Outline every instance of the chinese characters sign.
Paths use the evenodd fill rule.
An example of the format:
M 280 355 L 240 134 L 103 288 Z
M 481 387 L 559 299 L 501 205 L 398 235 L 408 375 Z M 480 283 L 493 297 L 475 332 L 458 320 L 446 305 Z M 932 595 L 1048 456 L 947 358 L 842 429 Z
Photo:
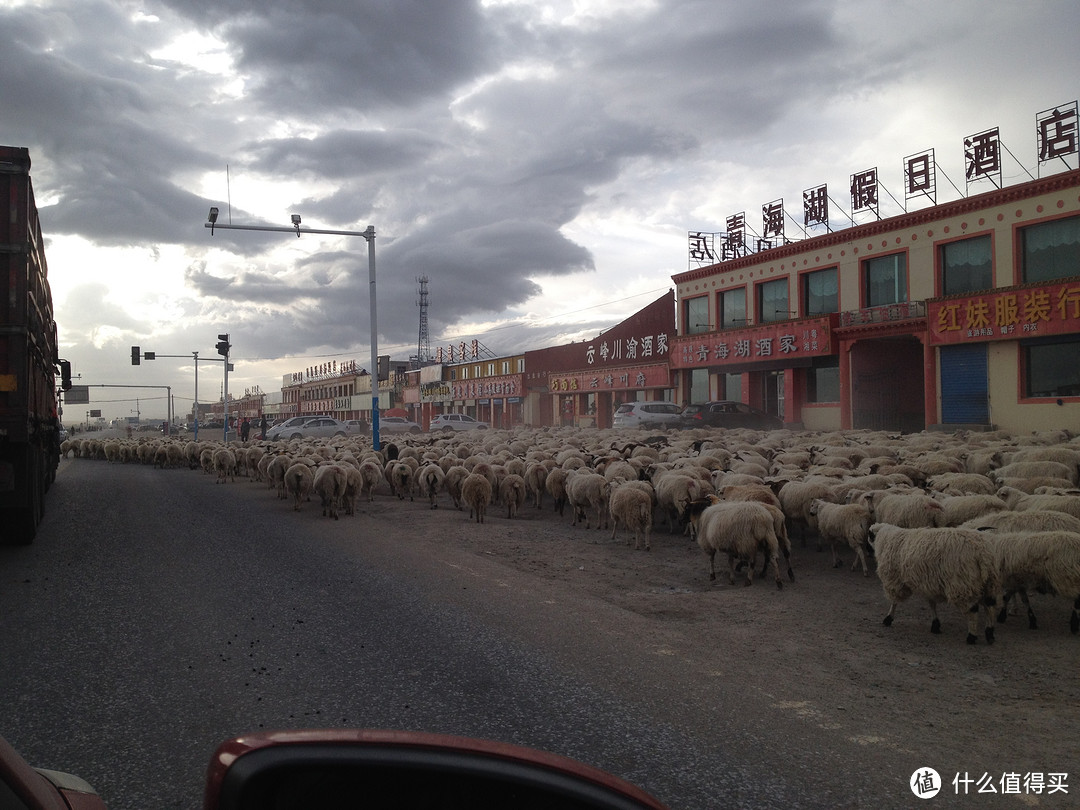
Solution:
M 473 380 L 455 381 L 449 383 L 449 396 L 445 398 L 456 401 L 471 399 L 484 398 L 498 398 L 515 396 L 520 396 L 522 392 L 522 384 L 521 375 L 486 377 Z
M 447 347 L 437 347 L 435 359 L 437 363 L 447 363 L 466 362 L 480 358 L 479 341 L 475 339 L 468 344 L 464 341 L 460 342 L 456 345 L 452 344 Z
M 670 375 L 667 364 L 649 366 L 613 369 L 592 374 L 587 373 L 551 374 L 548 378 L 548 390 L 552 393 L 588 393 L 604 390 L 636 390 L 654 388 L 666 388 L 671 386 Z
M 1070 105 L 1065 105 L 1040 113 L 1037 117 L 1037 139 L 1040 165 L 1051 160 L 1077 154 L 1078 150 L 1077 131 L 1078 106 L 1076 100 Z
M 720 333 L 682 337 L 674 341 L 670 361 L 673 368 L 679 369 L 735 365 L 828 355 L 832 353 L 831 333 L 836 321 L 834 316 L 779 324 L 769 324 L 743 329 L 726 330 Z
M 932 149 L 924 152 L 906 157 L 904 162 L 905 199 L 909 201 L 915 197 L 924 196 L 928 197 L 932 203 L 936 203 L 936 180 L 934 150 Z
M 965 172 L 968 183 L 978 179 L 991 179 L 1000 189 L 1002 167 L 999 129 L 995 128 L 970 136 L 964 140 Z
M 1080 332 L 1080 280 L 1043 286 L 1015 288 L 966 297 L 931 300 L 927 302 L 927 318 L 932 344 L 938 345 L 998 339 L 1014 339 Z

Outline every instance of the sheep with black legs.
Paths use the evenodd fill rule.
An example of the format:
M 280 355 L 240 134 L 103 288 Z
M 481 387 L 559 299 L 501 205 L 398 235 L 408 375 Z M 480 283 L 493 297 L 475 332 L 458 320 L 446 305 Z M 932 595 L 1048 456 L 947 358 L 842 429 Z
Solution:
M 1030 629 L 1037 629 L 1037 621 L 1029 600 L 1029 590 L 1061 596 L 1071 600 L 1070 629 L 1073 634 L 1080 632 L 1080 534 L 1068 531 L 1018 532 L 987 531 L 1001 574 L 1004 593 L 1003 604 L 998 616 L 999 623 L 1006 621 L 1008 600 L 1017 593 L 1026 606 Z
M 657 504 L 667 517 L 669 531 L 673 533 L 679 528 L 683 528 L 682 517 L 687 505 L 692 501 L 700 499 L 712 492 L 711 478 L 708 484 L 699 477 L 679 471 L 659 471 L 654 474 L 651 480 L 656 492 Z
M 602 475 L 584 468 L 570 472 L 566 485 L 567 499 L 574 512 L 573 525 L 577 525 L 579 521 L 584 520 L 587 528 L 591 528 L 590 510 L 595 511 L 598 529 L 608 527 L 608 503 L 610 495 L 610 482 Z
M 984 632 L 987 643 L 994 641 L 994 609 L 1001 591 L 1001 576 L 990 541 L 986 535 L 975 530 L 952 527 L 928 527 L 904 528 L 889 524 L 875 523 L 870 527 L 870 545 L 877 561 L 877 573 L 891 607 L 883 622 L 884 626 L 891 626 L 896 605 L 913 595 L 920 595 L 928 601 L 932 616 L 931 633 L 942 632 L 936 605 L 944 600 L 966 614 L 968 622 L 967 643 L 977 643 L 980 612 L 985 616 Z
M 421 496 L 429 499 L 430 508 L 435 510 L 438 506 L 438 493 L 444 488 L 445 474 L 440 466 L 434 463 L 429 463 L 417 469 L 414 479 L 414 486 Z
M 820 499 L 815 499 L 810 505 L 810 513 L 816 520 L 819 534 L 823 541 L 827 541 L 831 546 L 834 569 L 843 565 L 837 550 L 838 545 L 844 545 L 856 552 L 850 570 L 855 571 L 857 565 L 861 563 L 864 577 L 868 575 L 868 567 L 864 551 L 871 523 L 871 513 L 865 503 L 836 504 Z
M 737 560 L 746 562 L 745 585 L 751 585 L 757 552 L 761 549 L 774 569 L 777 588 L 782 589 L 783 585 L 779 568 L 779 546 L 775 531 L 774 517 L 767 505 L 751 501 L 720 502 L 707 506 L 698 516 L 696 536 L 699 546 L 708 554 L 710 562 L 710 580 L 715 580 L 715 556 L 717 552 L 726 553 L 729 559 L 729 582 L 734 585 Z

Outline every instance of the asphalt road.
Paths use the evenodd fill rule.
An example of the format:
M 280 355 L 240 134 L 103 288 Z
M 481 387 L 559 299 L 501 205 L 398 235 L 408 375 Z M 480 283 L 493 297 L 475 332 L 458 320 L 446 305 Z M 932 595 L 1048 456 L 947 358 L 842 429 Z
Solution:
M 406 518 L 389 520 L 365 513 L 336 522 L 294 513 L 246 479 L 221 486 L 199 472 L 65 459 L 47 501 L 47 513 L 34 546 L 0 550 L 0 732 L 35 765 L 74 772 L 90 781 L 112 808 L 199 808 L 204 769 L 217 742 L 248 730 L 281 728 L 346 727 L 418 729 L 508 741 L 573 757 L 633 781 L 677 810 L 735 807 L 886 807 L 870 797 L 874 761 L 842 761 L 835 751 L 816 750 L 812 726 L 769 727 L 768 713 L 741 684 L 699 683 L 676 672 L 676 663 L 641 657 L 612 606 L 583 604 L 538 612 L 535 587 L 523 572 L 498 569 L 496 563 L 416 541 Z M 812 764 L 785 768 L 794 750 Z

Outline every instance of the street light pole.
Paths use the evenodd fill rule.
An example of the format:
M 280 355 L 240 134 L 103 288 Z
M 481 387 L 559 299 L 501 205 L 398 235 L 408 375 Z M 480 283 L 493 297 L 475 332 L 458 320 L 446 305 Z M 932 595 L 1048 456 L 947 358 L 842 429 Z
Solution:
M 216 229 L 293 233 L 298 237 L 303 233 L 345 236 L 363 236 L 368 242 L 370 337 L 370 367 L 372 391 L 372 437 L 373 449 L 380 450 L 379 422 L 379 389 L 378 366 L 375 244 L 375 227 L 370 225 L 363 231 L 301 228 L 299 215 L 292 215 L 293 227 L 261 226 L 247 226 L 217 223 L 219 209 L 211 207 L 208 221 L 203 225 L 212 232 Z

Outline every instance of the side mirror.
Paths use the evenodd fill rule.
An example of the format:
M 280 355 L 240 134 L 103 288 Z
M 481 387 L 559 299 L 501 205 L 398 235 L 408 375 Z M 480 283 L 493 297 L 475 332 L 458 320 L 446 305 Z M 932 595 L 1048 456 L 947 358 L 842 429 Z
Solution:
M 370 810 L 398 810 L 433 807 L 448 810 L 666 810 L 665 806 L 632 784 L 590 766 L 546 752 L 491 741 L 415 732 L 355 730 L 269 732 L 223 742 L 210 761 L 203 810 L 309 810 L 361 806 Z

